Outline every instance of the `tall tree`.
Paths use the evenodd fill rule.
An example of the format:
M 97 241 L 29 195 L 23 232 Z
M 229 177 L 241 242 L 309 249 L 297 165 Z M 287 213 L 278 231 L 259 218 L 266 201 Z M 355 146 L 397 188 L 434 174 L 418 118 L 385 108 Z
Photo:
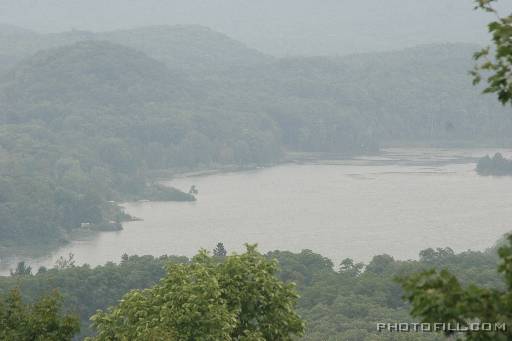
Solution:
M 213 251 L 213 255 L 219 257 L 223 257 L 227 256 L 227 251 L 225 248 L 223 243 L 221 242 L 219 242 L 216 246 L 214 250 Z
M 177 340 L 181 341 L 204 340 L 250 340 L 254 341 L 275 340 L 291 340 L 303 334 L 304 324 L 295 311 L 295 304 L 298 297 L 293 285 L 283 283 L 276 277 L 277 265 L 275 261 L 267 259 L 257 252 L 254 246 L 247 246 L 247 252 L 241 255 L 227 256 L 223 262 L 218 262 L 203 251 L 196 256 L 190 264 L 168 264 L 167 275 L 154 287 L 142 291 L 136 290 L 129 292 L 118 305 L 106 311 L 100 311 L 91 318 L 98 335 L 91 340 Z
M 20 261 L 22 262 L 18 262 L 15 270 L 13 272 L 12 268 L 10 271 L 10 275 L 13 276 L 28 276 L 32 275 L 32 269 L 29 265 L 24 262 L 26 261 Z
M 19 290 L 15 289 L 4 297 L 0 296 L 0 340 L 35 341 L 63 341 L 72 340 L 73 336 L 80 331 L 79 321 L 78 317 L 69 314 L 65 315 L 61 313 L 62 299 L 60 295 L 56 292 L 42 298 L 33 305 L 28 305 L 23 302 Z

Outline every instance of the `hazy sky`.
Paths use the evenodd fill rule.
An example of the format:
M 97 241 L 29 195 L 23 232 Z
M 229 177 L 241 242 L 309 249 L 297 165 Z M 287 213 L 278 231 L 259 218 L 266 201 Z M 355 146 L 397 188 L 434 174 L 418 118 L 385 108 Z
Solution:
M 488 40 L 485 25 L 493 17 L 473 11 L 473 0 L 257 0 L 0 0 L 0 23 L 12 24 L 45 32 L 51 32 L 74 29 L 89 30 L 106 30 L 160 24 L 203 24 L 226 34 L 264 52 L 280 55 L 306 54 L 310 55 L 339 54 L 393 49 L 420 44 L 443 42 L 473 42 L 481 44 Z M 507 6 L 512 7 L 509 0 Z

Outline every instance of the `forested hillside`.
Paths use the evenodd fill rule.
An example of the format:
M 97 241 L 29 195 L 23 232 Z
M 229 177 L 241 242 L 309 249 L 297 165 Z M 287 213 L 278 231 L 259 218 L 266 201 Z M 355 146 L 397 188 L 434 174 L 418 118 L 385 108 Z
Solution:
M 409 315 L 409 306 L 401 300 L 402 290 L 394 278 L 430 268 L 446 268 L 454 272 L 465 285 L 472 283 L 487 287 L 502 288 L 504 283 L 495 270 L 498 259 L 494 248 L 484 252 L 465 252 L 456 254 L 449 248 L 435 250 L 429 249 L 420 252 L 420 261 L 398 261 L 387 255 L 376 256 L 365 267 L 348 259 L 337 265 L 326 258 L 309 250 L 298 253 L 283 251 L 269 252 L 266 257 L 279 260 L 279 278 L 286 282 L 295 282 L 300 295 L 297 311 L 306 323 L 305 340 L 443 340 L 442 336 L 432 333 L 421 333 L 389 334 L 376 332 L 376 322 L 389 323 L 413 321 Z M 185 257 L 164 256 L 157 258 L 150 256 L 130 256 L 124 255 L 118 265 L 111 263 L 93 269 L 86 265 L 76 266 L 71 263 L 62 262 L 54 269 L 32 269 L 36 275 L 31 275 L 25 266 L 11 277 L 0 277 L 0 294 L 6 294 L 12 287 L 19 286 L 25 299 L 30 303 L 56 287 L 63 296 L 66 310 L 80 314 L 82 327 L 81 336 L 91 334 L 89 317 L 99 309 L 103 309 L 116 304 L 119 299 L 130 290 L 152 287 L 165 273 L 164 266 L 168 263 L 187 263 L 191 261 Z
M 489 98 L 477 95 L 479 91 L 471 86 L 468 72 L 472 67 L 472 55 L 479 47 L 467 44 L 428 45 L 396 52 L 365 54 L 342 57 L 276 58 L 265 55 L 204 26 L 159 26 L 97 33 L 78 31 L 44 35 L 8 26 L 0 27 L 0 55 L 5 60 L 4 69 L 44 48 L 64 46 L 85 40 L 104 40 L 134 48 L 163 63 L 171 70 L 187 76 L 192 82 L 188 92 L 194 105 L 209 103 L 211 107 L 224 111 L 228 108 L 239 111 L 268 114 L 280 124 L 284 140 L 296 148 L 329 149 L 329 144 L 340 147 L 348 141 L 336 141 L 334 135 L 348 135 L 348 131 L 357 131 L 350 139 L 360 139 L 363 144 L 395 142 L 411 143 L 439 141 L 437 143 L 463 143 L 475 136 L 479 141 L 493 144 L 509 142 L 506 132 L 512 123 L 502 108 Z
M 510 142 L 508 131 L 511 126 L 511 119 L 506 110 L 491 98 L 478 95 L 480 90 L 471 86 L 471 81 L 468 71 L 472 67 L 471 55 L 477 47 L 463 44 L 425 46 L 395 52 L 337 57 L 283 58 L 261 69 L 252 68 L 234 76 L 211 79 L 212 84 L 229 89 L 247 89 L 247 103 L 252 104 L 250 95 L 260 94 L 260 101 L 282 126 L 285 140 L 298 149 L 318 149 L 347 144 L 347 141 L 336 141 L 344 136 L 351 140 L 359 139 L 361 144 L 376 142 L 381 145 L 397 144 L 406 145 L 416 144 L 461 145 L 466 143 L 479 144 L 505 144 Z
M 196 26 L 165 26 L 99 33 L 77 31 L 44 35 L 8 26 L 0 26 L 0 192 L 1 246 L 46 246 L 67 240 L 73 231 L 84 226 L 98 230 L 118 229 L 126 217 L 113 201 L 140 199 L 196 200 L 192 195 L 159 187 L 149 175 L 161 169 L 171 172 L 228 165 L 261 165 L 279 162 L 287 152 L 319 152 L 347 156 L 378 151 L 379 146 L 431 144 L 446 145 L 502 145 L 510 142 L 511 116 L 491 99 L 478 95 L 465 72 L 471 68 L 471 55 L 475 47 L 461 44 L 426 46 L 395 52 L 344 57 L 276 58 L 265 55 L 212 30 Z
M 226 110 L 226 106 L 235 110 L 269 115 L 279 122 L 285 141 L 300 149 L 316 145 L 316 149 L 328 148 L 329 142 L 314 139 L 334 139 L 333 125 L 346 135 L 350 131 L 358 130 L 352 138 L 362 139 L 361 143 L 411 142 L 465 143 L 472 137 L 488 143 L 509 143 L 506 132 L 512 123 L 504 110 L 490 98 L 477 95 L 479 91 L 471 86 L 468 72 L 473 64 L 471 57 L 478 46 L 462 44 L 428 45 L 396 52 L 365 54 L 342 57 L 294 57 L 278 59 L 261 53 L 223 35 L 201 26 L 161 26 L 97 33 L 78 31 L 42 35 L 25 30 L 4 26 L 0 31 L 0 56 L 5 60 L 4 69 L 44 48 L 64 46 L 85 40 L 104 40 L 134 48 L 167 65 L 169 69 L 185 75 L 193 82 L 188 90 L 193 96 L 193 105 L 203 103 L 196 96 L 202 96 L 215 108 Z M 333 141 L 336 146 L 345 145 L 348 141 Z

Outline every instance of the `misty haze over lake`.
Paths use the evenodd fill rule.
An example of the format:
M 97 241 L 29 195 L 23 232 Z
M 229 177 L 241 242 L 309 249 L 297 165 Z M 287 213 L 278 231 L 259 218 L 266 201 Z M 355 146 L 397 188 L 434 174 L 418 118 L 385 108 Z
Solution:
M 512 189 L 512 0 L 0 0 L 0 341 L 58 340 L 62 341 L 159 340 L 438 341 L 455 337 L 435 332 L 419 333 L 423 322 L 503 324 L 512 320 Z M 470 340 L 512 339 L 511 328 L 490 333 L 484 328 L 457 336 Z M 404 324 L 413 329 L 396 335 Z
M 311 249 L 338 262 L 347 257 L 367 262 L 375 255 L 385 253 L 400 259 L 417 259 L 419 251 L 429 247 L 452 247 L 455 251 L 483 250 L 493 245 L 511 227 L 512 209 L 509 204 L 512 199 L 512 177 L 480 177 L 474 171 L 474 160 L 491 150 L 451 149 L 391 149 L 380 155 L 345 160 L 323 161 L 317 163 L 289 164 L 251 171 L 179 178 L 167 183 L 185 190 L 195 184 L 199 190 L 198 201 L 190 203 L 141 202 L 125 204 L 127 212 L 144 220 L 124 224 L 125 230 L 118 232 L 107 232 L 88 240 L 75 241 L 49 257 L 29 262 L 35 266 L 52 266 L 57 258 L 73 253 L 77 261 L 97 265 L 110 261 L 118 261 L 121 254 L 171 254 L 192 256 L 201 248 L 212 249 L 219 240 L 231 251 L 241 251 L 243 242 L 258 243 L 262 251 Z M 512 155 L 512 151 L 502 150 L 503 155 Z

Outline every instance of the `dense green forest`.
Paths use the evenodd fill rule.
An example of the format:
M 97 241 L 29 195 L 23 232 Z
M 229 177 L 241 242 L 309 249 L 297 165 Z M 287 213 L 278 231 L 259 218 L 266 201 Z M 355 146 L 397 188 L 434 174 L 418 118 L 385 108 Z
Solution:
M 339 57 L 297 57 L 277 58 L 263 54 L 225 36 L 201 26 L 158 26 L 137 29 L 96 33 L 79 31 L 44 35 L 11 27 L 0 28 L 0 55 L 8 60 L 22 62 L 38 51 L 60 46 L 73 50 L 72 44 L 82 41 L 105 41 L 126 46 L 144 53 L 154 61 L 162 62 L 175 74 L 173 85 L 181 90 L 182 97 L 178 102 L 194 113 L 215 108 L 222 112 L 231 111 L 257 116 L 264 114 L 277 123 L 281 134 L 289 137 L 284 146 L 303 150 L 308 144 L 303 140 L 310 136 L 313 148 L 336 151 L 345 146 L 347 141 L 325 141 L 321 146 L 313 140 L 334 123 L 338 124 L 341 133 L 346 133 L 351 123 L 363 141 L 370 145 L 370 138 L 383 145 L 394 141 L 415 142 L 467 142 L 473 137 L 474 144 L 508 142 L 506 130 L 511 123 L 506 111 L 490 98 L 476 95 L 479 91 L 471 86 L 468 72 L 473 64 L 470 56 L 479 47 L 468 44 L 429 45 L 393 52 L 367 54 Z M 122 70 L 123 59 L 120 60 L 118 70 Z M 81 60 L 78 51 L 75 62 Z M 55 70 L 54 77 L 58 77 L 59 70 Z M 14 67 L 8 61 L 5 67 Z
M 467 80 L 473 46 L 461 44 L 425 46 L 396 52 L 339 57 L 277 58 L 263 54 L 221 34 L 200 26 L 164 26 L 98 33 L 77 31 L 55 34 L 41 34 L 9 26 L 0 26 L 0 216 L 1 248 L 20 246 L 46 247 L 66 241 L 74 231 L 82 226 L 98 230 L 119 229 L 122 221 L 128 218 L 114 202 L 137 199 L 196 200 L 193 196 L 178 190 L 161 188 L 154 175 L 201 168 L 212 168 L 227 165 L 246 166 L 279 163 L 288 152 L 321 152 L 347 156 L 378 151 L 379 146 L 398 145 L 502 145 L 509 142 L 512 118 L 493 101 L 477 94 Z
M 398 261 L 387 255 L 376 256 L 367 264 L 359 264 L 347 259 L 338 264 L 309 250 L 296 253 L 285 251 L 273 251 L 264 256 L 269 259 L 277 259 L 279 266 L 278 277 L 286 283 L 295 282 L 300 296 L 296 310 L 306 323 L 305 340 L 442 340 L 443 336 L 434 334 L 389 334 L 376 332 L 376 323 L 414 321 L 409 315 L 409 305 L 402 300 L 403 291 L 395 279 L 419 271 L 433 268 L 448 269 L 458 276 L 464 285 L 475 284 L 490 288 L 503 288 L 504 282 L 495 270 L 498 260 L 495 247 L 483 252 L 466 251 L 456 255 L 450 248 L 435 249 L 428 249 L 421 252 L 418 261 Z M 65 311 L 79 314 L 81 321 L 81 337 L 92 334 L 89 318 L 98 310 L 112 306 L 131 289 L 149 288 L 166 275 L 165 264 L 188 264 L 192 261 L 186 257 L 164 256 L 156 258 L 152 256 L 132 256 L 124 255 L 118 264 L 111 263 L 93 268 L 86 265 L 76 266 L 72 262 L 61 261 L 55 268 L 34 270 L 35 274 L 25 265 L 11 277 L 0 277 L 0 293 L 7 294 L 12 288 L 19 287 L 26 303 L 35 302 L 41 295 L 50 293 L 55 287 L 62 294 Z M 213 257 L 218 262 L 223 262 L 224 255 Z

